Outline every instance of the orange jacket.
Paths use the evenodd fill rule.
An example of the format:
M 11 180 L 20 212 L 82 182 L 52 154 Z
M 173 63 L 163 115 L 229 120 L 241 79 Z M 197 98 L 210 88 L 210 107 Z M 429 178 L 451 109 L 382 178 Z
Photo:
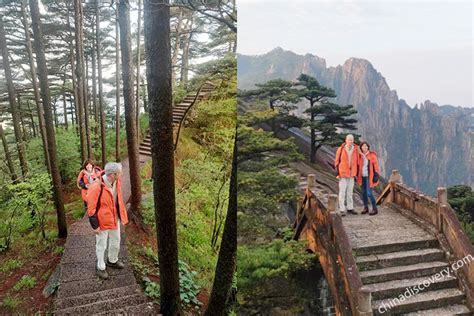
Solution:
M 88 216 L 92 216 L 96 212 L 96 208 L 100 192 L 102 185 L 103 189 L 100 203 L 100 207 L 97 214 L 100 230 L 113 230 L 117 229 L 118 216 L 118 212 L 120 212 L 120 217 L 122 224 L 126 225 L 128 222 L 128 218 L 122 193 L 121 182 L 120 178 L 117 181 L 116 187 L 118 199 L 118 211 L 113 199 L 113 192 L 103 181 L 102 176 L 99 181 L 95 181 L 89 189 L 87 196 L 87 210 Z
M 82 169 L 79 174 L 77 180 L 77 187 L 81 189 L 81 193 L 83 201 L 87 202 L 87 193 L 88 189 L 86 187 L 87 184 L 91 184 L 89 182 L 89 178 L 86 171 Z M 101 170 L 99 167 L 95 166 L 93 168 L 93 172 L 92 177 L 94 180 L 100 177 Z
M 355 143 L 353 144 L 354 148 L 352 154 L 351 161 L 351 165 L 349 166 L 349 158 L 346 150 L 344 149 L 345 143 L 344 143 L 337 149 L 336 156 L 334 165 L 337 171 L 339 170 L 337 178 L 348 178 L 357 176 L 357 169 L 359 161 L 359 147 Z
M 378 185 L 378 181 L 376 182 L 373 181 L 374 172 L 374 168 L 378 174 L 380 174 L 380 170 L 378 161 L 376 153 L 372 151 L 368 151 L 370 152 L 367 155 L 368 162 L 369 162 L 368 166 L 369 172 L 369 184 L 370 188 L 372 188 Z M 362 185 L 362 171 L 364 160 L 362 156 L 362 153 L 360 153 L 359 166 L 357 181 L 359 185 Z

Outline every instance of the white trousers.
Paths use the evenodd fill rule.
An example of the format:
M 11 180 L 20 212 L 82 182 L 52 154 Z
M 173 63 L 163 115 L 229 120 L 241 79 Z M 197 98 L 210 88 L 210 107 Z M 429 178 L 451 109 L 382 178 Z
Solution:
M 339 179 L 339 212 L 344 212 L 347 210 L 354 210 L 353 201 L 354 176 L 349 178 L 343 178 Z M 346 207 L 346 203 L 347 201 L 347 205 Z
M 97 267 L 100 270 L 106 270 L 105 254 L 107 247 L 107 241 L 108 243 L 108 255 L 107 255 L 109 262 L 114 263 L 118 261 L 118 257 L 120 249 L 120 219 L 118 219 L 117 228 L 116 230 L 101 230 L 96 236 L 96 245 Z

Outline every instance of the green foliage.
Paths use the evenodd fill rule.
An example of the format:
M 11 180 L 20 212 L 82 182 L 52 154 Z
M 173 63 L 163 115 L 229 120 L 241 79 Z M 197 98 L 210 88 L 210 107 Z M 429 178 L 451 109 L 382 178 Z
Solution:
M 312 150 L 316 150 L 322 145 L 336 146 L 344 141 L 344 136 L 337 131 L 342 130 L 357 130 L 354 124 L 358 121 L 352 117 L 358 112 L 351 105 L 341 106 L 330 101 L 330 99 L 336 97 L 335 91 L 320 84 L 315 78 L 305 74 L 302 74 L 298 77 L 296 85 L 300 87 L 298 91 L 299 96 L 306 99 L 310 102 L 310 107 L 305 111 L 310 116 L 303 125 L 307 127 L 315 134 L 315 142 L 312 146 Z M 354 135 L 357 142 L 360 135 Z M 314 158 L 315 151 L 311 154 Z M 320 145 L 316 147 L 316 142 Z
M 192 125 L 196 130 L 195 141 L 210 150 L 210 154 L 219 156 L 224 161 L 229 161 L 232 154 L 233 146 L 232 140 L 235 134 L 236 110 L 236 98 L 222 98 L 218 99 L 214 98 L 209 100 L 199 103 L 196 110 L 197 117 Z
M 56 131 L 57 156 L 58 160 L 58 165 L 63 183 L 75 180 L 82 164 L 80 156 L 80 151 L 79 138 L 73 128 L 66 130 L 62 128 L 57 128 Z M 27 144 L 27 157 L 28 161 L 31 165 L 32 173 L 41 172 L 47 172 L 44 162 L 44 152 L 41 138 L 36 138 L 31 140 Z
M 64 251 L 64 247 L 62 246 L 57 246 L 53 251 L 53 253 L 57 254 L 62 255 Z
M 142 278 L 145 288 L 145 294 L 157 304 L 161 303 L 160 302 L 160 287 L 159 283 L 152 281 L 147 277 L 146 276 Z
M 466 234 L 474 244 L 474 192 L 469 186 L 463 185 L 455 185 L 447 188 L 448 202 L 453 209 L 456 213 L 461 223 Z
M 0 264 L 0 271 L 3 272 L 8 272 L 23 266 L 23 262 L 19 260 L 15 259 L 9 259 Z
M 240 291 L 248 293 L 249 289 L 257 285 L 260 280 L 280 276 L 288 277 L 293 272 L 309 266 L 314 259 L 314 255 L 306 252 L 305 243 L 293 241 L 284 242 L 283 240 L 275 240 L 268 243 L 258 245 L 246 246 L 240 246 L 238 250 L 238 287 Z
M 178 104 L 183 101 L 186 96 L 188 92 L 184 86 L 180 85 L 177 85 L 173 87 L 173 103 L 174 105 Z
M 183 305 L 193 305 L 198 306 L 202 303 L 196 298 L 200 291 L 200 286 L 196 283 L 194 279 L 197 274 L 197 272 L 191 270 L 187 264 L 183 261 L 179 260 L 178 265 L 179 274 L 180 292 L 180 297 Z M 160 293 L 160 288 L 159 283 L 154 282 L 150 278 L 146 276 L 142 278 L 145 288 L 145 294 L 157 303 L 159 303 Z M 157 256 L 153 254 L 154 259 Z
M 195 271 L 191 271 L 188 265 L 183 261 L 179 260 L 178 267 L 179 273 L 180 293 L 180 297 L 182 301 L 185 305 L 201 305 L 201 301 L 198 301 L 197 296 L 200 291 L 200 287 L 195 283 L 194 278 L 197 274 Z
M 238 233 L 244 240 L 270 239 L 279 231 L 281 227 L 287 225 L 281 219 L 281 203 L 290 203 L 296 199 L 297 193 L 297 180 L 293 177 L 284 174 L 279 170 L 289 162 L 301 157 L 297 152 L 297 146 L 290 140 L 281 140 L 275 137 L 274 133 L 258 128 L 256 124 L 274 115 L 267 111 L 256 111 L 245 115 L 239 118 L 240 124 L 238 130 L 238 146 L 239 150 L 238 157 Z
M 448 187 L 447 191 L 448 195 L 448 201 L 451 206 L 455 211 L 462 222 L 468 223 L 472 223 L 474 219 L 474 193 L 470 187 L 465 185 L 455 185 L 457 186 Z
M 13 288 L 14 290 L 19 291 L 23 289 L 28 289 L 33 288 L 36 284 L 36 278 L 28 275 L 23 275 L 21 279 L 18 281 L 16 283 Z
M 41 232 L 43 239 L 47 237 L 46 231 L 47 215 L 52 212 L 51 191 L 51 182 L 48 173 L 37 173 L 24 181 L 19 183 L 7 185 L 4 190 L 0 193 L 0 238 L 2 238 L 0 248 L 4 248 L 8 249 L 13 239 L 19 236 L 26 234 L 30 228 L 36 228 Z
M 3 300 L 3 305 L 11 309 L 15 309 L 22 301 L 18 296 L 14 296 L 14 297 L 9 294 L 7 294 Z
M 235 54 L 229 53 L 222 58 L 209 61 L 198 66 L 196 70 L 196 74 L 192 79 L 190 83 L 191 89 L 196 91 L 205 81 L 220 82 L 219 92 L 223 98 L 231 98 L 234 96 L 237 89 L 237 63 Z

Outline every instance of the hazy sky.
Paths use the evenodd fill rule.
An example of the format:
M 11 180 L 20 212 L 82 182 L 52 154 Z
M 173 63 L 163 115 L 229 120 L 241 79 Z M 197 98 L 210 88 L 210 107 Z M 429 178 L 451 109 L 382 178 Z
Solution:
M 278 46 L 299 54 L 309 53 L 325 58 L 328 66 L 336 66 L 351 57 L 366 58 L 385 77 L 391 89 L 397 90 L 399 97 L 405 99 L 411 106 L 428 99 L 441 105 L 446 104 L 466 106 L 474 106 L 473 88 L 474 58 L 473 53 L 474 5 L 472 0 L 462 1 L 368 1 L 294 0 L 290 1 L 276 0 L 237 0 L 238 10 L 238 53 L 251 55 L 262 54 Z

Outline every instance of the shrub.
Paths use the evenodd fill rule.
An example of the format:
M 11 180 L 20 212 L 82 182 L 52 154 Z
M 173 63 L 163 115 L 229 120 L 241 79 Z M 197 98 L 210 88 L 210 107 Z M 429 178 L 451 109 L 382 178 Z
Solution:
M 19 291 L 23 289 L 28 289 L 33 288 L 36 284 L 36 278 L 28 275 L 24 275 L 14 286 L 14 290 Z

